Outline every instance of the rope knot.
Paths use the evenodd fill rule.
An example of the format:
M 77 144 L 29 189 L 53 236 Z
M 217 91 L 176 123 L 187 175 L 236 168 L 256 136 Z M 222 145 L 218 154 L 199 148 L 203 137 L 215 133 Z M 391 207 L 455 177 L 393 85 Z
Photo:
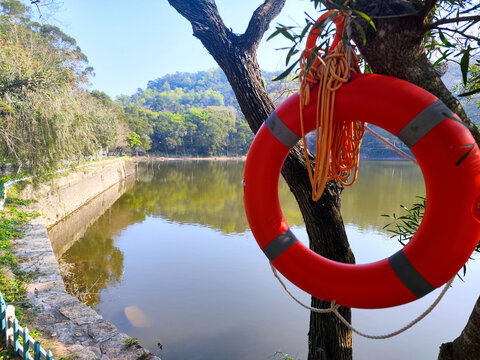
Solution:
M 333 300 L 332 300 L 330 304 L 330 308 L 331 312 L 337 312 L 337 311 L 341 305 L 337 304 L 335 299 Z

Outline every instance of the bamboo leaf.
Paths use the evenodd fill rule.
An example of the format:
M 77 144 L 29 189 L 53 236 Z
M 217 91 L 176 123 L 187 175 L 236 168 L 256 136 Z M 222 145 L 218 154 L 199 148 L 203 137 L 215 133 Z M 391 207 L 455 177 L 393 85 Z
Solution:
M 280 32 L 279 28 L 277 27 L 276 31 L 275 31 L 268 37 L 266 41 L 268 41 L 273 38 L 277 36 Z
M 457 166 L 460 165 L 471 152 L 474 148 L 474 144 L 469 144 L 471 147 L 456 163 L 455 165 Z
M 374 23 L 370 17 L 366 14 L 360 11 L 356 10 L 353 11 L 363 18 L 371 25 L 374 30 L 376 30 L 376 27 Z
M 290 74 L 299 61 L 300 60 L 296 60 L 294 63 L 278 76 L 271 80 L 275 81 L 278 81 L 283 79 Z
M 365 32 L 363 28 L 360 24 L 359 22 L 352 18 L 352 21 L 357 29 L 361 35 L 363 45 L 367 44 L 366 43 L 366 36 Z
M 470 52 L 471 48 L 469 46 L 464 52 L 464 53 L 460 62 L 461 71 L 462 71 L 463 82 L 466 87 L 467 84 L 467 77 L 469 65 L 470 57 Z
M 292 41 L 294 41 L 294 39 L 293 35 L 289 33 L 287 29 L 284 27 L 280 28 L 279 29 L 279 33 L 280 33 L 286 37 L 288 39 Z
M 442 56 L 434 62 L 432 66 L 434 67 L 438 65 L 441 61 L 447 58 L 452 52 L 451 51 L 447 51 L 443 53 L 442 52 Z
M 302 40 L 312 25 L 312 23 L 308 22 L 307 23 L 303 29 L 299 37 L 300 40 Z
M 299 52 L 299 50 L 296 50 L 295 47 L 292 47 L 288 53 L 286 57 L 286 61 L 285 65 L 287 66 L 289 64 L 291 57 Z
M 438 31 L 440 39 L 442 40 L 443 46 L 448 47 L 453 47 L 453 46 L 446 38 L 441 30 L 439 29 Z

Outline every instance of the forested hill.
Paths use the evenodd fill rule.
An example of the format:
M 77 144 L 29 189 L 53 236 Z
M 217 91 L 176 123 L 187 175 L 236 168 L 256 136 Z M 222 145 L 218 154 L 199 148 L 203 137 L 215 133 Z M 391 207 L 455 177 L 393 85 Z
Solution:
M 240 110 L 233 92 L 223 72 L 218 68 L 194 73 L 180 73 L 170 74 L 148 82 L 146 89 L 138 89 L 136 94 L 129 96 L 120 96 L 117 101 L 122 105 L 130 120 L 129 127 L 141 136 L 143 145 L 158 154 L 168 155 L 207 156 L 232 155 L 244 155 L 248 150 L 253 136 Z M 404 159 L 369 133 L 366 133 L 362 146 L 361 157 L 369 159 Z M 264 81 L 268 92 L 277 104 L 298 88 L 298 81 L 271 81 L 278 74 L 270 72 L 263 72 Z M 381 134 L 403 150 L 409 151 L 396 137 L 377 128 Z M 468 110 L 475 111 L 475 107 L 471 101 L 468 105 Z M 449 81 L 456 78 L 453 71 Z
M 233 92 L 224 73 L 218 68 L 209 70 L 192 73 L 178 72 L 174 74 L 166 75 L 153 81 L 149 81 L 145 90 L 138 89 L 137 93 L 130 97 L 122 96 L 119 98 L 122 103 L 127 104 L 138 104 L 155 111 L 184 111 L 191 107 L 204 108 L 210 106 L 231 106 L 238 109 L 238 104 Z M 268 92 L 278 96 L 287 83 L 284 81 L 271 81 L 278 74 L 271 72 L 262 72 Z
M 219 68 L 195 73 L 177 73 L 165 76 L 149 82 L 146 89 L 140 89 L 133 96 L 120 96 L 117 101 L 124 107 L 126 113 L 131 115 L 129 126 L 137 133 L 142 136 L 142 144 L 156 153 L 166 155 L 208 156 L 231 155 L 244 155 L 248 150 L 253 136 L 240 110 L 232 90 L 223 72 Z M 273 82 L 274 73 L 264 72 L 264 79 L 268 90 L 276 99 L 283 93 L 283 89 L 289 84 L 285 81 Z

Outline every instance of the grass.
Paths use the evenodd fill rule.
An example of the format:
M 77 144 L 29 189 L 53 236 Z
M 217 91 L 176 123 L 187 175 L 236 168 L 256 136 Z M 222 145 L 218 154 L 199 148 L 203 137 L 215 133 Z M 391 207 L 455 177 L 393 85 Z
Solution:
M 17 206 L 26 206 L 36 201 L 33 200 L 26 200 L 15 197 L 8 197 L 5 202 L 6 205 Z
M 138 339 L 133 337 L 134 338 L 128 338 L 124 340 L 125 346 L 128 348 L 139 345 L 139 343 Z
M 27 224 L 33 218 L 39 215 L 37 212 L 27 212 L 17 207 L 26 205 L 30 202 L 17 198 L 8 198 L 6 202 L 6 207 L 4 211 L 0 211 L 0 290 L 6 303 L 15 306 L 16 317 L 17 317 L 22 326 L 27 326 L 26 321 L 26 310 L 31 308 L 30 304 L 25 301 L 26 287 L 34 275 L 32 272 L 26 272 L 20 269 L 18 260 L 15 256 L 12 249 L 12 240 L 23 238 Z M 0 346 L 0 359 L 12 359 L 16 358 L 6 349 Z

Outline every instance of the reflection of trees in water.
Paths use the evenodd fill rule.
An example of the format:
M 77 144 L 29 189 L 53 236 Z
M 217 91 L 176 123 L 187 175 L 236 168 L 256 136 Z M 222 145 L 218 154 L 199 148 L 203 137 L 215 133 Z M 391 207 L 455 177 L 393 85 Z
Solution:
M 350 188 L 346 188 L 342 195 L 342 215 L 345 223 L 355 225 L 362 229 L 373 228 L 379 230 L 390 221 L 380 215 L 385 214 L 399 213 L 400 208 L 400 204 L 409 206 L 415 202 L 418 195 L 425 196 L 425 188 L 421 172 L 418 167 L 409 162 L 361 161 L 357 182 Z
M 243 191 L 241 183 L 243 176 L 243 162 L 194 162 L 163 162 L 148 166 L 147 173 L 155 173 L 150 182 L 142 182 L 131 191 L 125 194 L 120 201 L 132 204 L 136 210 L 148 216 L 160 216 L 169 220 L 181 223 L 194 223 L 208 226 L 226 233 L 244 233 L 249 227 L 245 216 L 243 204 Z M 297 224 L 302 221 L 294 201 L 283 210 L 289 215 L 290 222 L 295 218 Z M 290 195 L 281 191 L 281 195 Z
M 112 208 L 110 231 L 114 232 L 123 229 L 126 225 L 145 220 L 146 216 L 159 216 L 174 222 L 201 224 L 226 233 L 242 233 L 249 230 L 243 207 L 243 189 L 241 184 L 244 162 L 168 161 L 140 165 L 138 182 L 134 188 L 126 192 L 115 204 Z M 415 200 L 415 196 L 424 194 L 424 187 L 420 172 L 416 167 L 404 162 L 362 162 L 357 183 L 351 188 L 346 189 L 342 198 L 342 213 L 346 222 L 354 224 L 361 228 L 380 227 L 385 224 L 380 214 L 397 212 L 401 203 L 408 204 Z M 297 205 L 287 186 L 282 179 L 279 188 L 279 197 L 283 212 L 290 225 L 302 225 L 303 221 Z
M 65 280 L 65 285 L 68 293 L 72 295 L 76 296 L 88 305 L 93 306 L 99 301 L 99 291 L 120 281 L 123 270 L 123 254 L 119 249 L 115 247 L 113 239 L 104 237 L 100 228 L 96 226 L 92 229 L 89 229 L 83 238 L 76 242 L 64 255 L 61 259 L 69 265 Z
M 143 221 L 147 217 L 161 217 L 173 222 L 200 224 L 227 233 L 242 233 L 248 230 L 248 224 L 244 213 L 242 180 L 243 176 L 243 162 L 166 162 L 142 164 L 139 170 L 137 184 L 127 192 L 89 228 L 84 237 L 76 242 L 65 254 L 62 259 L 67 263 L 72 263 L 70 276 L 66 278 L 66 286 L 70 291 L 83 293 L 85 302 L 93 306 L 99 299 L 98 291 L 120 281 L 123 268 L 123 254 L 114 245 L 114 240 L 120 232 L 130 225 Z M 396 212 L 400 203 L 410 204 L 414 200 L 416 195 L 424 193 L 421 175 L 416 167 L 402 163 L 366 162 L 361 165 L 358 182 L 353 188 L 345 190 L 342 213 L 346 222 L 354 224 L 361 228 L 373 227 L 379 229 L 383 224 L 379 214 Z M 297 205 L 285 183 L 281 181 L 279 188 L 279 196 L 283 212 L 290 225 L 302 225 L 303 221 Z
M 249 230 L 243 207 L 243 191 L 241 183 L 243 176 L 243 162 L 162 162 L 149 167 L 146 173 L 150 174 L 151 182 L 145 182 L 135 188 L 133 192 L 128 194 L 142 200 L 136 209 L 142 209 L 147 216 L 161 216 L 169 220 L 182 223 L 197 223 L 208 226 L 226 233 L 242 233 Z M 346 189 L 342 198 L 342 213 L 346 222 L 357 226 L 361 229 L 372 228 L 379 230 L 387 222 L 380 214 L 390 214 L 399 210 L 399 204 L 410 204 L 415 201 L 415 195 L 425 195 L 424 184 L 418 167 L 406 162 L 363 161 L 361 165 L 357 182 L 353 187 Z M 290 225 L 303 225 L 301 214 L 295 201 L 283 179 L 279 186 L 279 197 L 283 212 Z

